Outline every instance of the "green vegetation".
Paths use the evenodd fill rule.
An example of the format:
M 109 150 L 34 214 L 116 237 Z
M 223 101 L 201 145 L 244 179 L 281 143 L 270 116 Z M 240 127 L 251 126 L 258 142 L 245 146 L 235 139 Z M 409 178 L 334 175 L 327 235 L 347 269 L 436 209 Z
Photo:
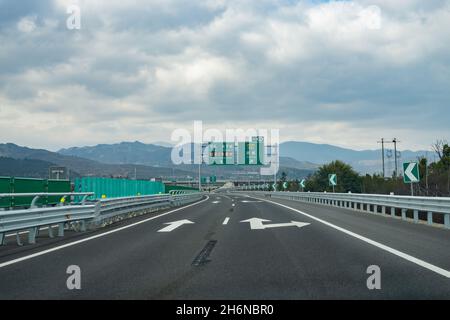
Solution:
M 343 192 L 379 194 L 388 194 L 392 192 L 399 195 L 409 195 L 411 192 L 410 185 L 403 183 L 403 177 L 397 177 L 385 178 L 378 174 L 361 176 L 349 165 L 341 161 L 333 161 L 331 163 L 321 166 L 316 173 L 308 177 L 305 190 L 303 191 L 320 192 L 326 191 L 331 193 L 334 189 L 329 186 L 328 176 L 333 173 L 337 174 L 338 180 L 338 184 L 335 188 L 335 192 Z M 421 196 L 450 196 L 450 145 L 446 142 L 442 140 L 435 143 L 433 147 L 439 159 L 438 161 L 429 164 L 426 158 L 422 158 L 418 159 L 420 171 L 421 179 L 420 183 L 414 184 L 414 194 Z M 287 191 L 295 192 L 301 190 L 298 180 L 288 181 L 288 187 Z M 283 172 L 280 180 L 278 184 L 278 190 L 283 190 L 281 185 L 288 180 L 287 174 Z

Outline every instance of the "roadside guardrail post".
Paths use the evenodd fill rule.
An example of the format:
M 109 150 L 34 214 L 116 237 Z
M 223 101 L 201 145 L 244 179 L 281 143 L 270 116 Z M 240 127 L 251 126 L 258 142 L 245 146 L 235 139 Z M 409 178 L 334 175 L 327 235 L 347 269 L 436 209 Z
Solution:
M 38 227 L 32 227 L 34 228 L 30 228 L 28 234 L 28 243 L 31 244 L 35 244 L 36 242 L 36 236 Z
M 93 221 L 94 225 L 97 225 L 101 223 L 101 208 L 102 206 L 101 201 L 97 201 L 95 204 L 94 217 Z
M 402 209 L 401 212 L 402 220 L 406 220 L 406 212 L 407 210 L 406 209 Z
M 58 226 L 58 237 L 64 237 L 64 223 L 59 223 Z
M 0 233 L 0 245 L 4 245 L 6 244 L 5 242 L 5 238 L 6 238 L 4 233 Z
M 21 241 L 19 232 L 16 232 L 16 242 L 18 246 L 22 246 L 23 245 Z
M 80 230 L 81 232 L 85 232 L 86 230 L 86 222 L 85 220 L 81 220 L 80 223 Z
M 450 214 L 445 214 L 444 217 L 444 224 L 447 229 L 450 229 Z
M 53 229 L 52 225 L 49 225 L 48 228 L 48 234 L 49 238 L 54 238 Z
M 395 217 L 395 213 L 396 209 L 395 207 L 391 207 L 391 216 L 394 217 Z
M 413 219 L 415 223 L 418 223 L 419 221 L 419 214 L 418 210 L 414 210 L 413 215 Z
M 427 212 L 427 224 L 432 225 L 433 223 L 433 213 L 431 212 Z

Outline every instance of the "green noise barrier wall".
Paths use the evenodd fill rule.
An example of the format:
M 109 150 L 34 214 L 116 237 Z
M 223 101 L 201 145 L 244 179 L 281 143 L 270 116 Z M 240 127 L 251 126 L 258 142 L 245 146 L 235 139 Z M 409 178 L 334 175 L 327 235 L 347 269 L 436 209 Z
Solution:
M 92 198 L 98 199 L 105 198 L 114 198 L 144 195 L 161 194 L 165 192 L 165 188 L 162 182 L 139 180 L 115 179 L 110 178 L 88 177 L 84 177 L 75 179 L 75 192 L 92 192 L 95 194 Z
M 26 178 L 4 177 L 0 177 L 0 193 L 60 193 L 71 192 L 71 185 L 69 180 L 54 180 L 36 179 Z M 33 195 L 29 197 L 14 197 L 0 198 L 0 208 L 28 207 L 31 203 L 33 199 Z M 61 197 L 41 197 L 36 204 L 39 206 L 46 205 L 54 205 L 59 203 Z M 70 199 L 65 200 L 70 202 Z

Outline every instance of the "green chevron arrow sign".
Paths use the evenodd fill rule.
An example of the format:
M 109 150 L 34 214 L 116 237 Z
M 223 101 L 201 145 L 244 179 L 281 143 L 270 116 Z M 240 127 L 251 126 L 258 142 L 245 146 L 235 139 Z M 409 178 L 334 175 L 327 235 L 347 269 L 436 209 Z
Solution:
M 328 179 L 329 177 L 329 186 L 337 186 L 337 175 L 335 174 L 329 174 Z
M 286 182 L 283 183 L 283 188 L 286 189 L 288 188 L 288 183 Z
M 306 186 L 306 180 L 304 179 L 303 178 L 300 182 L 300 184 L 301 188 L 305 188 Z
M 272 186 L 273 190 L 276 191 L 277 191 L 277 185 L 275 182 Z
M 419 163 L 415 162 L 411 162 L 407 163 L 403 163 L 404 179 L 404 183 L 408 184 L 421 182 L 420 181 Z

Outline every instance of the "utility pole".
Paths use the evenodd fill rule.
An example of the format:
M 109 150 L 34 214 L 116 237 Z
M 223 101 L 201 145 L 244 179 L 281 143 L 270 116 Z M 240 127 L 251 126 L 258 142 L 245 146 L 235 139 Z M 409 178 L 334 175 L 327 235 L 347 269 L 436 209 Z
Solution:
M 267 154 L 270 154 L 271 162 L 271 165 L 277 165 L 275 166 L 279 167 L 279 146 L 278 144 L 274 144 L 272 145 L 267 145 Z M 277 183 L 277 171 L 274 171 L 273 180 L 274 185 L 278 184 Z M 277 159 L 276 160 L 276 161 L 273 160 Z M 270 153 L 269 152 L 270 149 Z
M 428 169 L 428 150 L 426 153 L 426 162 L 425 167 L 426 173 L 425 171 L 426 185 L 426 196 L 428 196 L 429 191 L 428 176 L 428 172 L 429 174 Z
M 395 166 L 395 176 L 397 179 L 398 175 L 398 162 L 397 147 L 397 143 L 400 142 L 396 139 L 398 138 L 394 138 L 392 142 L 394 143 L 394 150 Z
M 383 178 L 385 178 L 385 150 L 384 146 L 385 142 L 384 138 L 381 138 L 381 141 L 378 141 L 378 143 L 381 143 L 382 147 L 382 166 Z
M 202 191 L 201 176 L 201 166 L 203 162 L 203 143 L 200 143 L 200 157 L 198 167 L 198 187 L 200 192 Z M 195 159 L 195 154 L 194 152 L 194 158 L 192 159 Z

